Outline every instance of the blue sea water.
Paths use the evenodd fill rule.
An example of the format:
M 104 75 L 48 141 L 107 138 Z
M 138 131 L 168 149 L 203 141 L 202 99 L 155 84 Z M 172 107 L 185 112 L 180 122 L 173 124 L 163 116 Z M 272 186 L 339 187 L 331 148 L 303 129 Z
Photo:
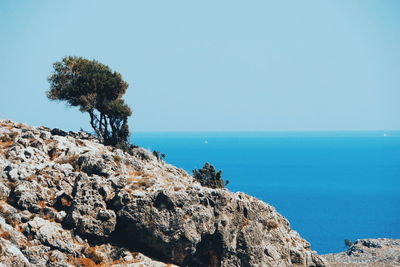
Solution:
M 167 162 L 191 172 L 194 168 L 201 168 L 205 162 L 210 162 L 218 169 L 223 169 L 223 177 L 230 181 L 228 188 L 233 191 L 242 191 L 254 196 L 272 205 L 290 221 L 292 227 L 312 244 L 312 248 L 322 254 L 344 251 L 344 239 L 375 238 L 381 237 L 390 238 L 400 238 L 400 132 L 344 132 L 234 133 L 198 133 L 136 133 L 132 141 L 140 146 L 165 153 Z

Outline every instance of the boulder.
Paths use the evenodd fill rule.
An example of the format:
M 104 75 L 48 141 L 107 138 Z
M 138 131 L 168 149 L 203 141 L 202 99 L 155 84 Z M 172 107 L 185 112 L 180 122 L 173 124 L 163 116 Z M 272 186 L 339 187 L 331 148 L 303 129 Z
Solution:
M 117 196 L 121 202 L 120 209 L 117 213 L 119 220 L 119 230 L 136 246 L 149 248 L 160 257 L 170 259 L 178 265 L 189 266 L 289 266 L 293 263 L 303 267 L 307 262 L 313 266 L 326 266 L 324 260 L 317 257 L 312 257 L 315 253 L 309 251 L 309 243 L 305 241 L 299 242 L 300 238 L 294 239 L 298 234 L 291 234 L 289 223 L 270 206 L 260 201 L 241 193 L 234 194 L 224 189 L 200 189 L 193 188 L 186 191 L 162 190 L 140 197 L 130 198 L 125 202 L 122 195 Z M 293 241 L 298 243 L 296 247 L 291 246 Z
M 114 230 L 116 225 L 116 216 L 115 211 L 107 208 L 107 202 L 111 196 L 104 193 L 112 186 L 110 184 L 95 177 L 90 177 L 85 174 L 80 174 L 76 180 L 72 195 L 72 205 L 68 213 L 67 218 L 79 234 L 90 237 L 101 238 L 109 237 Z
M 61 252 L 79 255 L 79 251 L 81 248 L 81 246 L 76 245 L 72 236 L 71 232 L 63 229 L 60 224 L 54 222 L 50 222 L 39 217 L 35 217 L 34 219 L 24 224 L 23 228 L 24 228 L 26 234 L 40 241 L 43 245 L 48 246 Z
M 0 238 L 0 267 L 29 267 L 30 265 L 29 261 L 16 245 L 7 240 Z
M 54 135 L 63 136 L 67 136 L 68 134 L 68 133 L 60 129 L 56 128 L 55 128 L 51 130 L 51 134 Z

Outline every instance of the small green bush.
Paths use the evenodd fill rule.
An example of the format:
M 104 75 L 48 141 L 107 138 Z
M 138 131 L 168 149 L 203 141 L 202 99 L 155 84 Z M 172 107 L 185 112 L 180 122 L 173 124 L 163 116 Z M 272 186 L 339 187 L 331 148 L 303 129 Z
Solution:
M 163 160 L 166 156 L 165 154 L 159 151 L 155 150 L 151 153 L 158 159 L 156 160 Z
M 214 166 L 209 163 L 205 163 L 205 164 L 202 169 L 197 170 L 197 169 L 193 170 L 193 177 L 204 186 L 212 188 L 223 188 L 229 183 L 228 179 L 225 184 L 222 178 L 222 172 L 221 170 L 217 172 Z
M 353 247 L 353 242 L 351 240 L 347 239 L 345 239 L 344 242 L 347 249 L 349 249 L 352 245 Z

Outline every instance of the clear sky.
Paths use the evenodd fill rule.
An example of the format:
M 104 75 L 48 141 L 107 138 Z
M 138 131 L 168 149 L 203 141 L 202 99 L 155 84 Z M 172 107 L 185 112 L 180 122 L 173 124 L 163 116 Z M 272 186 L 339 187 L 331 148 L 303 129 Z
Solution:
M 44 96 L 49 87 L 46 77 L 52 72 L 52 63 L 67 55 L 81 56 L 101 61 L 120 73 L 130 85 L 125 99 L 135 112 L 129 123 L 132 131 L 229 131 L 400 130 L 400 1 L 339 0 L 335 1 L 174 1 L 79 1 L 25 1 L 1 0 L 0 5 L 0 118 L 6 118 L 34 125 L 44 125 L 72 130 L 83 128 L 89 130 L 88 117 L 74 108 L 67 108 L 64 103 L 51 102 Z

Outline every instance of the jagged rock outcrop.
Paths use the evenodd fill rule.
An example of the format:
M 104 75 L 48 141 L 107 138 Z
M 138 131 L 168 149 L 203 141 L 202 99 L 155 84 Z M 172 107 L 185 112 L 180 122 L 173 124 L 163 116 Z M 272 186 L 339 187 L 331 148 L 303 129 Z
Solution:
M 233 193 L 225 189 L 214 189 L 203 187 L 184 171 L 164 162 L 148 151 L 141 148 L 134 148 L 131 154 L 100 144 L 89 135 L 82 132 L 75 133 L 41 127 L 32 127 L 7 121 L 0 121 L 0 261 L 5 266 L 164 266 L 230 266 L 328 266 L 325 260 L 310 249 L 310 244 L 291 229 L 288 221 L 271 206 L 243 193 Z
M 353 245 L 349 247 L 347 251 L 338 253 L 323 255 L 330 263 L 334 267 L 382 267 L 396 267 L 400 266 L 400 239 L 390 239 L 381 238 L 377 239 L 360 239 L 355 241 Z

